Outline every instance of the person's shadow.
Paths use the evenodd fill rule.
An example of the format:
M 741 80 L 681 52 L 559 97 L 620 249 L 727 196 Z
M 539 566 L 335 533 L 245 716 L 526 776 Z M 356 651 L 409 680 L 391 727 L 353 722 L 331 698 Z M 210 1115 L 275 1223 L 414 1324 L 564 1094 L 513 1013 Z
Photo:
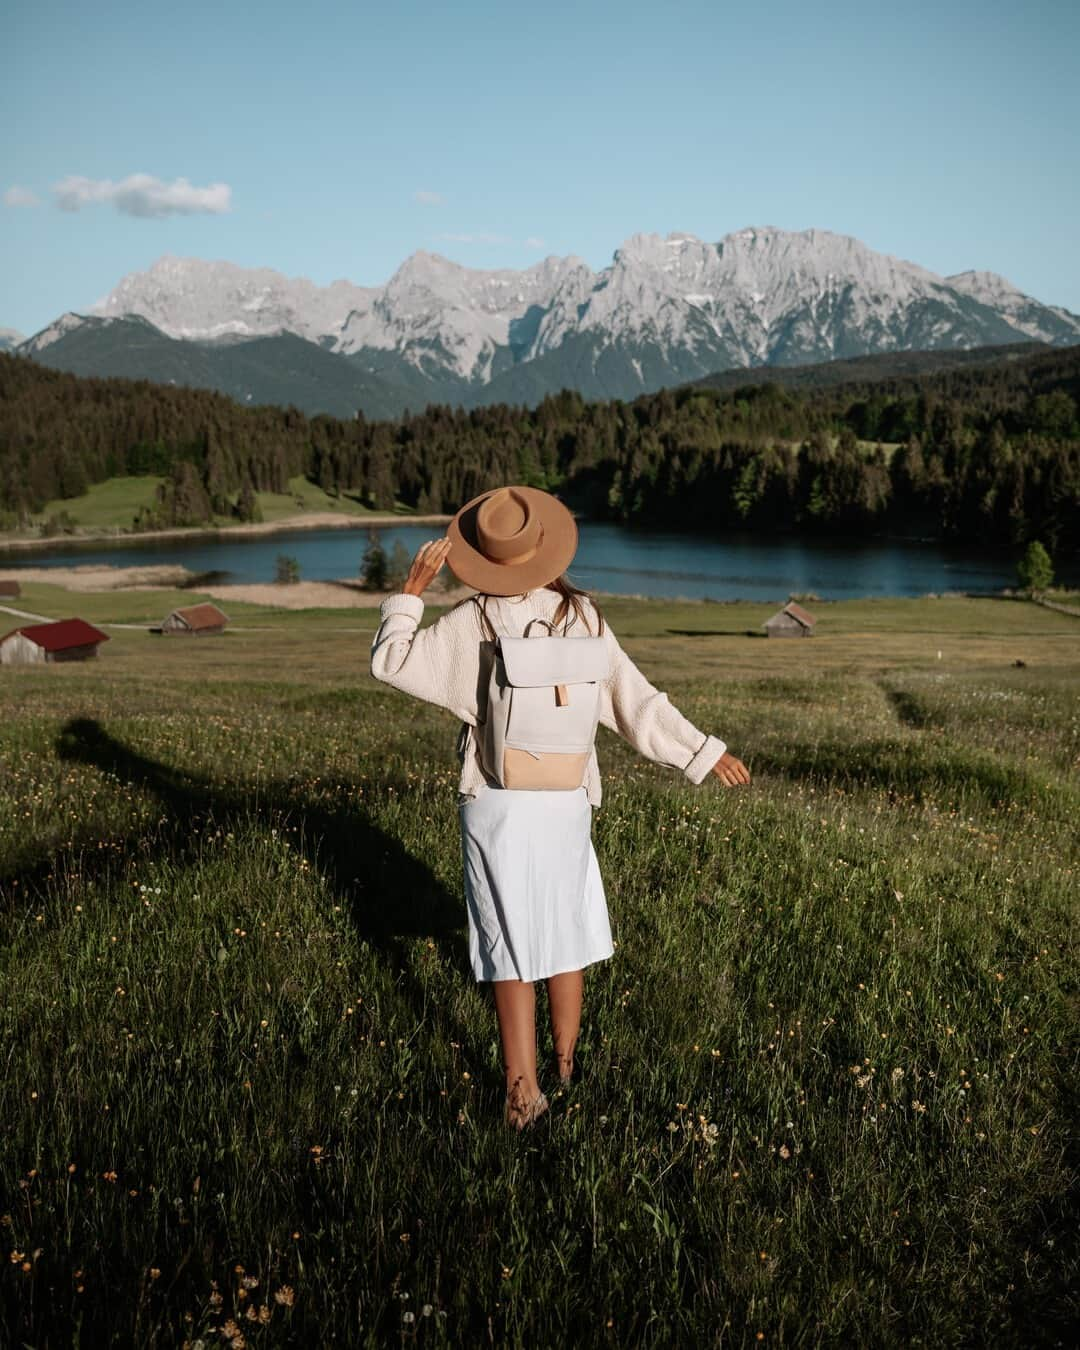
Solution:
M 310 798 L 301 785 L 276 782 L 250 789 L 169 767 L 123 744 L 92 718 L 67 721 L 56 739 L 58 759 L 93 766 L 132 787 L 154 794 L 177 827 L 167 846 L 171 860 L 179 865 L 194 861 L 199 845 L 199 825 L 210 820 L 227 831 L 237 822 L 258 818 L 269 829 L 290 821 L 299 827 L 290 840 L 325 878 L 360 936 L 382 956 L 419 1020 L 432 1017 L 431 1003 L 413 976 L 408 941 L 422 935 L 435 941 L 442 955 L 468 982 L 473 980 L 464 934 L 465 904 L 426 865 L 377 824 L 353 795 L 346 805 L 347 785 L 321 782 L 330 801 L 342 800 L 341 807 Z M 0 879 L 0 894 L 28 896 L 45 889 L 50 879 L 72 869 L 78 854 L 77 870 L 87 881 L 116 868 L 106 850 L 81 852 L 76 848 L 33 860 Z M 445 1030 L 450 1038 L 469 1050 L 484 1079 L 501 1088 L 502 1078 L 485 1066 L 486 1047 L 469 1043 L 475 1039 L 456 1018 Z M 377 786 L 383 792 L 404 796 L 410 791 L 407 782 L 387 779 Z M 443 1008 L 439 1017 L 452 1018 L 450 1010 Z

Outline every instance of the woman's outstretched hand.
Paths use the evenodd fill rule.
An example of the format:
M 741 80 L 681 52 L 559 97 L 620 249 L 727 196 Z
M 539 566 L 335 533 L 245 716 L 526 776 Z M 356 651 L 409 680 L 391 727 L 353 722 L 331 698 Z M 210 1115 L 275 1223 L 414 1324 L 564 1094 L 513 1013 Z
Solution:
M 421 545 L 414 558 L 403 588 L 404 593 L 419 596 L 429 587 L 445 561 L 450 549 L 451 542 L 448 536 L 438 540 L 430 540 Z
M 726 788 L 742 784 L 747 784 L 751 781 L 749 772 L 741 760 L 726 751 L 716 762 L 711 772 L 718 776 Z

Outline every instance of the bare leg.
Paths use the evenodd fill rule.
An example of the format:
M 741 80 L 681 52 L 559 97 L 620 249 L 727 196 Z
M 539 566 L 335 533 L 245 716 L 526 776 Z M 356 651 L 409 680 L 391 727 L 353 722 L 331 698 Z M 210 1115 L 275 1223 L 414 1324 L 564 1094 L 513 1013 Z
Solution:
M 508 979 L 493 981 L 493 985 L 506 1079 L 508 1120 L 520 1126 L 528 1123 L 540 1093 L 537 1075 L 535 1008 L 535 988 L 533 982 Z
M 573 1056 L 580 1028 L 583 998 L 584 971 L 578 970 L 560 973 L 547 979 L 547 987 L 553 1044 L 557 1061 L 560 1080 L 565 1083 L 569 1081 L 573 1066 Z

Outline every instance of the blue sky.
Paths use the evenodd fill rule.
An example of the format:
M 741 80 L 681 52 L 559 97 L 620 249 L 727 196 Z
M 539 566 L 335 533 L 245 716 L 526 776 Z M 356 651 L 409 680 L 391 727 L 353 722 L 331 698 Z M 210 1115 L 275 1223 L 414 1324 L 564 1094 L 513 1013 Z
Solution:
M 1036 298 L 1080 311 L 1080 89 L 1080 7 L 1074 0 L 790 3 L 550 3 L 532 7 L 479 3 L 233 3 L 165 5 L 8 0 L 0 30 L 0 324 L 33 333 L 66 309 L 86 309 L 127 274 L 168 253 L 272 267 L 288 275 L 379 285 L 414 249 L 427 249 L 476 267 L 527 265 L 547 253 L 576 254 L 598 268 L 632 232 L 686 230 L 710 240 L 749 225 L 831 229 L 944 274 L 974 267 L 999 272 Z

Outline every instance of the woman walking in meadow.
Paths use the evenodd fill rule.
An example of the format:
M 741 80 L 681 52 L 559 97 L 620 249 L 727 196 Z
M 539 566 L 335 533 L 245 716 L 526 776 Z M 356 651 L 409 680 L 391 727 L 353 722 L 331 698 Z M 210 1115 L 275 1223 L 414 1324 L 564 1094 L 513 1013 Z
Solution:
M 483 493 L 460 509 L 441 540 L 427 541 L 417 552 L 402 591 L 385 598 L 371 652 L 371 674 L 390 685 L 453 712 L 463 721 L 458 746 L 461 769 L 458 798 L 469 931 L 469 958 L 476 981 L 492 981 L 506 1077 L 505 1119 L 520 1130 L 549 1108 L 538 1081 L 534 981 L 546 980 L 555 1060 L 561 1084 L 570 1083 L 582 1011 L 584 967 L 614 954 L 606 898 L 591 837 L 592 811 L 601 801 L 600 775 L 591 739 L 597 719 L 652 761 L 679 770 L 696 785 L 712 774 L 726 787 L 749 783 L 749 772 L 722 741 L 695 728 L 644 676 L 625 653 L 591 598 L 564 575 L 577 549 L 577 527 L 571 514 L 552 494 L 514 485 Z M 549 753 L 551 731 L 523 741 L 520 710 L 516 749 L 502 719 L 516 707 L 551 722 L 592 715 L 576 754 Z M 424 593 L 445 563 L 460 581 L 477 592 L 421 631 Z M 535 645 L 535 638 L 553 634 L 595 641 Z M 501 688 L 514 678 L 521 687 L 504 702 Z

